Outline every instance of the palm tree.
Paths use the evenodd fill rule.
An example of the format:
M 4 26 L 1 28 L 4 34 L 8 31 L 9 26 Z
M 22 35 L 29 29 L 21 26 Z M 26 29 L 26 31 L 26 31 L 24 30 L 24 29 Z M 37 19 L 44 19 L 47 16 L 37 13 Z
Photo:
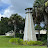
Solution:
M 15 38 L 16 26 L 16 19 L 15 19 L 17 15 L 18 14 L 12 14 L 10 18 L 9 19 L 8 25 L 9 24 L 13 24 L 14 26 L 14 38 Z
M 44 15 L 41 17 L 44 17 L 47 30 L 47 43 L 48 41 L 48 7 L 45 6 L 47 4 L 47 6 L 48 6 L 48 4 L 47 3 L 45 5 L 45 2 L 46 1 L 48 0 L 40 0 L 36 0 L 34 5 L 36 5 L 36 2 L 40 3 L 37 5 L 40 11 L 42 11 L 41 15 L 42 14 Z M 48 44 L 47 45 L 48 47 Z
M 35 2 L 35 4 L 34 4 L 34 9 L 36 13 L 35 14 L 37 14 L 35 15 L 35 19 L 34 20 L 36 22 L 36 24 L 38 24 L 38 31 L 39 31 L 39 35 L 38 36 L 39 39 L 40 39 L 40 23 L 42 20 L 43 19 L 42 12 L 39 9 L 41 9 L 39 8 L 41 6 L 40 3 L 38 1 Z M 35 4 L 36 4 L 36 5 Z M 39 5 L 40 5 L 40 6 Z M 34 14 L 34 13 L 33 13 Z M 34 17 L 34 16 L 33 17 Z
M 17 14 L 12 14 L 10 17 L 8 24 L 13 24 L 14 26 L 14 39 L 15 37 L 15 33 L 17 28 L 16 28 L 19 21 L 19 18 L 22 18 Z
M 24 25 L 24 18 L 22 18 L 20 15 L 17 14 L 13 14 L 10 16 L 8 24 L 13 24 L 14 25 L 14 38 L 15 38 L 15 35 L 17 31 L 17 29 L 18 31 L 22 29 L 22 30 L 24 30 L 22 29 L 24 27 L 23 25 Z M 18 29 L 19 29 L 19 30 Z
M 46 22 L 47 34 L 47 48 L 48 46 L 48 1 L 46 1 L 45 4 L 45 13 L 46 21 L 45 24 Z

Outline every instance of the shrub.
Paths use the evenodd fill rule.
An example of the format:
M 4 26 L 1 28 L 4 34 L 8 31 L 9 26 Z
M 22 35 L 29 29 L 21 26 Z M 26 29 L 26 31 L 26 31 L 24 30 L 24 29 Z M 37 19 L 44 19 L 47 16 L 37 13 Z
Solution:
M 19 38 L 12 38 L 8 41 L 11 43 L 19 44 L 22 45 L 23 44 L 23 40 Z
M 19 44 L 18 43 L 19 38 L 12 38 L 8 41 L 11 43 Z
M 26 44 L 31 45 L 43 45 L 43 42 L 39 41 L 30 41 Z
M 26 42 L 23 41 L 23 45 L 27 45 Z
M 43 42 L 39 41 L 36 41 L 36 45 L 43 45 Z
M 47 45 L 47 40 L 44 40 L 43 43 L 43 45 Z
M 23 45 L 23 39 L 19 39 L 18 42 L 20 45 Z
M 37 44 L 36 41 L 30 41 L 26 43 L 29 45 L 36 45 Z
M 23 45 L 27 45 L 27 41 L 28 43 L 27 39 L 26 41 L 23 41 Z
M 9 41 L 10 43 L 14 43 L 18 45 L 43 45 L 43 42 L 39 41 L 23 41 L 23 39 L 17 38 L 11 38 Z
M 43 36 L 42 35 L 41 40 L 45 46 L 47 43 L 47 34 Z

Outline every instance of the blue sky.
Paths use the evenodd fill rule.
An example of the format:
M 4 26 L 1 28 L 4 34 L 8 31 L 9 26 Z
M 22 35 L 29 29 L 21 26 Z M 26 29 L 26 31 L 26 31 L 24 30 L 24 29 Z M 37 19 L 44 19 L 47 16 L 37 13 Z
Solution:
M 10 5 L 2 2 L 0 2 L 0 14 L 3 15 L 4 14 L 4 10 L 8 8 Z
M 0 0 L 0 19 L 3 15 L 3 17 L 10 17 L 11 15 L 12 14 L 17 13 L 23 17 L 25 18 L 26 14 L 25 13 L 25 8 L 32 7 L 33 7 L 33 4 L 35 0 Z M 41 24 L 42 27 L 45 25 Z
M 10 17 L 11 15 L 12 14 L 17 13 L 23 17 L 25 18 L 26 14 L 25 16 L 25 8 L 32 7 L 35 0 L 0 0 L 0 18 L 1 16 L 6 17 Z

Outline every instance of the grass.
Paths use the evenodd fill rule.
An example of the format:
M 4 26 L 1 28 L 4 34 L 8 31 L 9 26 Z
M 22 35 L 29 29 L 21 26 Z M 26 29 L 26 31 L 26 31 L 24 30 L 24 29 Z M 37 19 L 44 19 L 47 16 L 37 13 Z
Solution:
M 0 48 L 46 48 L 46 46 L 29 46 L 17 45 L 9 43 L 9 41 L 11 38 L 12 37 L 0 36 Z

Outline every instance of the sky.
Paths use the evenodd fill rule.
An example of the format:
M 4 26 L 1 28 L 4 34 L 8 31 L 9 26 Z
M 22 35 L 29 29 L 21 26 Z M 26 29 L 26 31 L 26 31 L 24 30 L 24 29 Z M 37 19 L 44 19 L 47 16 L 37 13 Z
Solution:
M 10 17 L 12 13 L 13 14 L 18 13 L 20 15 L 25 18 L 26 14 L 25 13 L 25 9 L 31 7 L 33 7 L 33 4 L 35 0 L 0 0 L 0 19 L 3 15 L 3 17 Z
M 35 0 L 0 0 L 0 18 L 3 17 L 10 17 L 12 13 L 13 14 L 18 13 L 20 15 L 24 18 L 25 18 L 26 14 L 25 13 L 25 9 L 30 7 L 34 7 L 33 6 Z M 42 27 L 45 25 L 41 24 Z

